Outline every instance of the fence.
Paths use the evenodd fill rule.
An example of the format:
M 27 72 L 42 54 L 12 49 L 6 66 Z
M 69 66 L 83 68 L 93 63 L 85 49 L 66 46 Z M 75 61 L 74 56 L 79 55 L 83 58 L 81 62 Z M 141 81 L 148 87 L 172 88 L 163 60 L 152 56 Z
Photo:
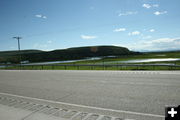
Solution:
M 172 65 L 154 64 L 54 64 L 52 65 L 7 65 L 0 69 L 12 69 L 33 70 L 180 70 L 180 65 Z

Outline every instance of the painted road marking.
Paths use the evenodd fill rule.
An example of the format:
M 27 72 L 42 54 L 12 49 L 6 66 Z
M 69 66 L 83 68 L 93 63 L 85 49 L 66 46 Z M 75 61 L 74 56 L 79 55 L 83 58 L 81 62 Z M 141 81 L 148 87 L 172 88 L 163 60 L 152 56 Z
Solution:
M 131 111 L 117 110 L 105 108 L 101 108 L 89 106 L 74 104 L 61 102 L 49 100 L 42 99 L 30 97 L 23 96 L 17 95 L 6 93 L 0 93 L 1 95 L 5 95 L 15 97 L 27 99 L 42 101 L 42 102 L 45 101 L 43 102 L 55 103 L 60 104 L 73 106 L 77 107 L 86 108 L 100 110 L 108 111 L 113 112 L 125 113 L 135 115 L 147 116 L 152 117 L 164 118 L 164 116 L 162 115 L 153 114 L 145 113 L 133 112 Z

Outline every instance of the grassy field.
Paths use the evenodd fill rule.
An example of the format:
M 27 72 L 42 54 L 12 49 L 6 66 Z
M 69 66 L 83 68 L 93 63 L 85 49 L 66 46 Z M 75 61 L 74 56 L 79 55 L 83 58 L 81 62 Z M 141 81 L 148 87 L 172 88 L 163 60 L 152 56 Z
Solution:
M 70 63 L 60 63 L 63 64 L 120 64 L 121 61 L 134 60 L 144 59 L 159 58 L 180 58 L 180 52 L 168 52 L 164 53 L 146 53 L 139 55 L 133 55 L 121 56 L 114 58 L 106 58 L 98 60 L 94 60 L 82 61 Z M 137 64 L 149 64 L 164 63 L 171 64 L 169 63 L 180 65 L 180 61 L 168 61 L 164 62 L 152 62 L 136 63 Z
M 163 52 L 161 53 L 146 53 L 139 55 L 135 55 L 121 56 L 114 58 L 105 58 L 98 60 L 94 60 L 82 61 L 70 63 L 65 63 L 49 65 L 29 66 L 20 66 L 22 67 L 16 66 L 11 66 L 4 68 L 0 68 L 1 69 L 14 69 L 33 70 L 180 70 L 180 67 L 164 66 L 107 66 L 109 67 L 105 66 L 102 65 L 111 64 L 122 64 L 121 61 L 134 60 L 144 59 L 159 58 L 180 58 L 180 52 Z M 138 64 L 145 64 L 143 65 L 150 64 L 169 64 L 180 65 L 180 61 L 166 61 L 162 62 L 153 62 L 135 63 Z M 100 64 L 103 66 L 77 66 L 80 64 L 93 64 L 95 65 Z M 57 66 L 60 65 L 65 65 L 65 64 L 67 65 L 68 64 L 73 66 Z M 128 63 L 131 64 L 135 64 L 133 63 Z

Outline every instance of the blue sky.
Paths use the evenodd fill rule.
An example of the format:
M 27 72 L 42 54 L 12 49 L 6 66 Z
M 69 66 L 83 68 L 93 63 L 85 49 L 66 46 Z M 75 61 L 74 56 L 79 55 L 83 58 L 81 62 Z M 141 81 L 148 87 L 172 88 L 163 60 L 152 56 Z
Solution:
M 0 16 L 1 14 L 0 23 L 0 50 L 17 50 L 17 40 L 11 38 L 18 35 L 24 38 L 21 41 L 21 49 L 32 49 L 49 50 L 83 46 L 104 45 L 112 45 L 128 47 L 129 49 L 138 51 L 149 50 L 173 50 L 180 49 L 180 23 L 179 25 L 180 17 L 180 0 L 0 0 Z

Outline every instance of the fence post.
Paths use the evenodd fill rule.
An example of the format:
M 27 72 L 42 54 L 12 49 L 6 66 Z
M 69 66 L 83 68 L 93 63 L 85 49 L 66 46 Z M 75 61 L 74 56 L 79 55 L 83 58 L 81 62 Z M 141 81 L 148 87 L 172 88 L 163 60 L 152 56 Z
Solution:
M 91 67 L 91 70 L 93 70 L 93 66 L 89 66 Z
M 77 65 L 77 70 L 79 70 L 79 65 Z

